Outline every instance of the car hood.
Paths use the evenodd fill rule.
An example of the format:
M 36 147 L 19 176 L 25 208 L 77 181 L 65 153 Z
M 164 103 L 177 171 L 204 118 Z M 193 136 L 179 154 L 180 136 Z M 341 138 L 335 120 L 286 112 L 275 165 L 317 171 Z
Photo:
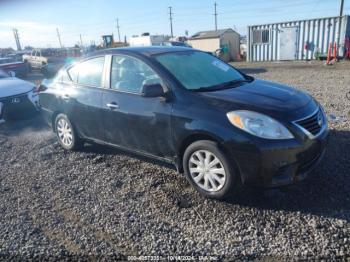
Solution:
M 26 93 L 32 90 L 35 86 L 35 85 L 29 82 L 19 79 L 15 77 L 7 77 L 9 78 L 4 78 L 0 79 L 0 98 L 2 98 L 16 95 Z
M 316 105 L 311 96 L 303 92 L 282 84 L 256 79 L 254 81 L 247 83 L 243 83 L 239 86 L 227 89 L 210 92 L 200 93 L 199 94 L 207 98 L 218 107 L 225 111 L 242 109 L 249 110 L 254 110 L 260 112 L 266 112 L 280 114 L 282 112 L 286 114 L 299 111 L 307 106 L 313 107 L 310 109 L 313 110 Z

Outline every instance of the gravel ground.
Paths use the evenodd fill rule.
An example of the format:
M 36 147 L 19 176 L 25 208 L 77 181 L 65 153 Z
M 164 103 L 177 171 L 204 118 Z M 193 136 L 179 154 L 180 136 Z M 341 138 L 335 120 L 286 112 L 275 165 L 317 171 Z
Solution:
M 257 77 L 290 84 L 307 91 L 321 102 L 332 120 L 330 124 L 330 144 L 324 160 L 307 180 L 297 185 L 281 189 L 267 190 L 258 190 L 247 188 L 238 198 L 223 202 L 205 199 L 197 194 L 189 185 L 183 176 L 168 167 L 158 165 L 116 150 L 93 145 L 86 146 L 81 152 L 66 152 L 60 148 L 53 134 L 39 117 L 18 122 L 0 125 L 0 258 L 62 258 L 68 256 L 124 259 L 129 255 L 191 255 L 195 256 L 210 255 L 222 258 L 265 259 L 350 258 L 350 122 L 350 102 L 345 95 L 350 89 L 350 63 L 339 63 L 332 67 L 326 67 L 319 63 L 296 63 L 237 63 L 236 66 Z

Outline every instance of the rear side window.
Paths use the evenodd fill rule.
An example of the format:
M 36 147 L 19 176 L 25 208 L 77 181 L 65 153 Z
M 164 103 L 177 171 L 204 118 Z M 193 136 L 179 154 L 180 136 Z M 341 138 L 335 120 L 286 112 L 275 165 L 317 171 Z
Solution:
M 73 82 L 83 85 L 94 86 L 99 87 L 97 86 L 101 86 L 103 72 L 104 64 L 104 57 L 96 57 L 98 58 L 93 58 L 80 63 L 74 66 L 68 70 L 69 75 Z
M 53 81 L 56 82 L 60 83 L 65 82 L 70 82 L 70 80 L 66 70 L 65 69 L 61 69 L 54 78 Z

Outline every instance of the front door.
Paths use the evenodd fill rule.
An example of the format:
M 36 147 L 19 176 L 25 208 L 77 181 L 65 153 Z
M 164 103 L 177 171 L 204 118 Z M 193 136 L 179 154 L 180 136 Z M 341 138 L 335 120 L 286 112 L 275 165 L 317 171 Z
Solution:
M 280 40 L 279 60 L 294 60 L 296 59 L 297 51 L 297 27 L 284 27 L 286 28 L 281 28 L 279 32 Z
M 173 147 L 171 137 L 171 127 L 170 118 L 172 104 L 163 98 L 147 98 L 140 95 L 141 87 L 145 84 L 162 83 L 162 81 L 156 72 L 144 62 L 135 57 L 120 55 L 116 55 L 112 57 L 110 89 L 104 91 L 102 101 L 104 108 L 105 141 L 109 143 L 161 157 L 172 157 Z

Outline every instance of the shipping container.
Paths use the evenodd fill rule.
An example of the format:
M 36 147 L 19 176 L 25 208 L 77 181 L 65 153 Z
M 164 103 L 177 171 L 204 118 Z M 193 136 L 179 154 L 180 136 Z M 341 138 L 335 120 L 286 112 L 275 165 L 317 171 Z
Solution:
M 259 25 L 248 26 L 248 38 L 247 61 L 270 61 L 293 60 L 308 60 L 315 59 L 321 56 L 326 56 L 330 43 L 336 42 L 339 50 L 339 56 L 343 56 L 344 48 L 345 38 L 350 36 L 350 20 L 348 15 L 341 17 L 332 17 L 304 20 L 293 21 Z M 341 25 L 340 30 L 340 35 L 338 34 L 339 30 L 339 20 Z M 338 38 L 340 36 L 340 42 Z

